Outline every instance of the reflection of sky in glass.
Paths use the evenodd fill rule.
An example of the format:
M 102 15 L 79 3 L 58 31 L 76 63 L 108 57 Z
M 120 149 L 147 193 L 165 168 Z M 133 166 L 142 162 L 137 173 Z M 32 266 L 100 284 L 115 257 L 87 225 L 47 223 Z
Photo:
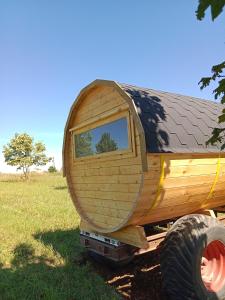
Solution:
M 92 139 L 91 147 L 94 153 L 96 153 L 96 145 L 100 140 L 102 136 L 102 134 L 107 133 L 111 134 L 110 135 L 111 140 L 112 139 L 116 142 L 118 149 L 127 149 L 128 147 L 128 135 L 127 120 L 126 118 L 122 118 L 120 119 L 115 121 L 98 127 L 93 129 L 89 131 L 91 135 Z M 83 133 L 79 134 L 82 135 L 82 134 Z

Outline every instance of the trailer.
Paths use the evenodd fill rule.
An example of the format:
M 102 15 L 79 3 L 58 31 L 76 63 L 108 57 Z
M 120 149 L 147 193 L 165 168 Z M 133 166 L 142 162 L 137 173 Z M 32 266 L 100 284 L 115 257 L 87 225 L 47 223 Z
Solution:
M 160 261 L 164 287 L 171 299 L 218 300 L 225 299 L 225 232 L 223 215 L 217 218 L 217 213 L 225 211 L 225 153 L 220 150 L 220 144 L 205 146 L 213 128 L 218 127 L 217 119 L 223 109 L 222 105 L 210 101 L 104 80 L 95 80 L 81 91 L 71 108 L 65 128 L 63 151 L 63 170 L 74 205 L 81 218 L 80 229 L 81 242 L 95 258 L 120 265 L 127 263 L 137 255 L 160 248 Z

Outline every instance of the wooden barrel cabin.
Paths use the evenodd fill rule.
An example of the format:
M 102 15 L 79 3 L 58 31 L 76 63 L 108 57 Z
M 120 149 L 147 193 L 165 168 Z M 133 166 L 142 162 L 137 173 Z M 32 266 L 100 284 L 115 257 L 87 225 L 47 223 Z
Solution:
M 83 222 L 95 232 L 107 234 L 111 234 L 132 226 L 156 223 L 199 211 L 225 205 L 225 157 L 224 152 L 220 152 L 220 145 L 214 146 L 206 146 L 206 142 L 209 138 L 213 128 L 218 126 L 217 119 L 222 110 L 222 106 L 213 102 L 176 94 L 148 89 L 106 80 L 95 80 L 81 91 L 71 108 L 65 128 L 63 155 L 63 170 L 66 177 L 72 200 Z
M 96 80 L 81 91 L 71 108 L 65 128 L 63 155 L 63 170 L 66 177 L 72 200 L 81 218 L 80 231 L 81 242 L 88 250 L 90 254 L 102 262 L 108 261 L 124 265 L 136 255 L 160 248 L 160 264 L 164 288 L 171 299 L 194 299 L 198 300 L 209 299 L 225 299 L 225 217 L 221 216 L 216 219 L 216 212 L 224 209 L 225 203 L 225 153 L 220 151 L 220 145 L 214 146 L 206 145 L 214 127 L 218 127 L 217 120 L 223 108 L 220 104 L 191 97 L 128 85 L 106 80 Z

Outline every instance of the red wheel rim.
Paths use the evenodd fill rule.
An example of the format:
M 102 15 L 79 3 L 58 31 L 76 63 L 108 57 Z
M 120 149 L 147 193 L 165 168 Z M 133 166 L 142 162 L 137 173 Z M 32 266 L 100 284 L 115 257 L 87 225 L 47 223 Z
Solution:
M 225 284 L 225 245 L 221 242 L 217 240 L 216 240 L 212 242 L 204 249 L 204 250 L 201 263 L 201 272 L 202 280 L 207 290 L 214 292 L 218 292 L 221 288 L 222 289 Z

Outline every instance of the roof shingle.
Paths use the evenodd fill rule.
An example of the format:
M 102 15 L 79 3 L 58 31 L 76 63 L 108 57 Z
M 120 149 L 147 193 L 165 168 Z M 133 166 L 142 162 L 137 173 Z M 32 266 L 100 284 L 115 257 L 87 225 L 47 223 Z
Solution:
M 194 152 L 198 153 L 215 152 L 220 152 L 220 145 L 210 145 L 206 146 L 206 142 L 211 135 L 213 128 L 222 126 L 217 124 L 217 117 L 221 114 L 223 106 L 220 104 L 210 101 L 166 92 L 156 91 L 151 89 L 141 88 L 135 86 L 124 84 L 120 84 L 121 88 L 132 98 L 137 109 L 145 134 L 147 152 L 155 153 L 162 152 L 169 152 L 186 153 Z

